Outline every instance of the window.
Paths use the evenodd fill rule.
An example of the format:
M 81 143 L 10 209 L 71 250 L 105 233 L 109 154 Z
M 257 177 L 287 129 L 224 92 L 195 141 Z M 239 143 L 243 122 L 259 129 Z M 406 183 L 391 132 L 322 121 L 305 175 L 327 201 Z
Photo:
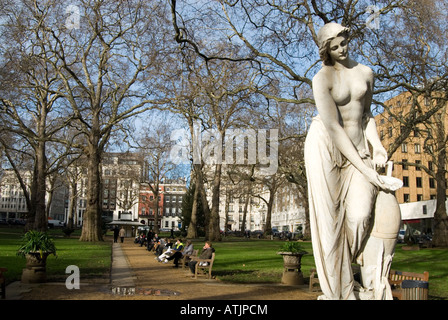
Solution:
M 421 164 L 421 161 L 420 160 L 416 160 L 416 171 L 421 171 L 421 166 L 420 168 Z
M 429 178 L 429 187 L 433 189 L 435 188 L 435 179 L 433 178 Z
M 393 131 L 392 132 L 392 127 L 389 127 L 388 130 L 388 136 L 391 137 L 392 137 Z
M 416 177 L 416 187 L 418 188 L 422 188 L 422 178 L 420 177 Z
M 402 169 L 404 170 L 408 170 L 408 163 L 407 165 L 408 160 L 406 159 L 402 159 Z
M 403 187 L 409 187 L 409 177 L 405 176 L 403 176 Z
M 417 201 L 423 201 L 423 195 L 421 194 L 417 194 Z
M 414 128 L 414 137 L 419 137 L 420 135 L 420 129 L 418 128 Z
M 402 153 L 407 153 L 407 143 L 402 143 L 401 148 Z
M 410 202 L 410 198 L 409 194 L 405 194 L 403 195 L 404 199 L 403 197 L 405 203 L 406 203 Z
M 414 145 L 415 150 L 415 154 L 416 152 L 417 154 L 421 153 L 421 145 L 417 143 L 417 144 Z

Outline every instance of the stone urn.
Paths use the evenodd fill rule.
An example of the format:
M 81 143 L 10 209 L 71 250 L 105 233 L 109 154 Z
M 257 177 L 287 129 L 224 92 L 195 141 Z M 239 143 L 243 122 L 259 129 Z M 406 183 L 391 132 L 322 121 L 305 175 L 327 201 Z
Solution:
M 26 268 L 23 269 L 21 283 L 41 283 L 46 282 L 47 277 L 46 274 L 46 265 L 47 257 L 51 254 L 56 255 L 56 249 L 53 241 L 46 232 L 30 230 L 22 237 L 22 244 L 18 250 L 17 255 L 26 258 Z
M 303 274 L 301 270 L 301 262 L 302 256 L 307 253 L 304 250 L 299 252 L 276 252 L 283 257 L 283 261 L 284 269 L 282 277 L 282 283 L 288 285 L 303 285 L 304 283 Z
M 42 256 L 40 252 L 31 252 L 26 254 L 25 259 L 26 257 L 26 268 L 23 269 L 22 274 L 21 283 L 44 283 L 47 281 L 46 272 L 46 261 L 49 253 L 42 252 Z

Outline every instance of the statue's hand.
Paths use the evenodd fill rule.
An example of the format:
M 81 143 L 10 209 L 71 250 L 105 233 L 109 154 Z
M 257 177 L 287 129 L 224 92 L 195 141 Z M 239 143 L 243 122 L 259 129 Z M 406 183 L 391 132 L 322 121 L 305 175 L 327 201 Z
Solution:
M 364 173 L 368 181 L 378 188 L 383 189 L 386 187 L 380 175 L 374 169 L 370 168 L 368 168 Z
M 382 147 L 381 147 L 373 150 L 373 163 L 376 168 L 379 167 L 385 167 L 388 159 L 387 155 L 387 151 Z

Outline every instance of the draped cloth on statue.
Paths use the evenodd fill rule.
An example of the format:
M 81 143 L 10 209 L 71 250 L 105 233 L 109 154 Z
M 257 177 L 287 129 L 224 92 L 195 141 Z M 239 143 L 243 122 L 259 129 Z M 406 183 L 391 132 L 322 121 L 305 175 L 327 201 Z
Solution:
M 358 256 L 362 247 L 362 243 L 368 230 L 372 208 L 377 194 L 377 189 L 352 165 L 344 157 L 334 144 L 319 116 L 314 118 L 307 136 L 305 146 L 305 163 L 307 170 L 308 189 L 310 212 L 310 223 L 314 258 L 321 288 L 325 299 L 353 299 L 354 280 L 351 265 Z M 359 153 L 367 165 L 373 166 L 368 152 L 360 149 Z

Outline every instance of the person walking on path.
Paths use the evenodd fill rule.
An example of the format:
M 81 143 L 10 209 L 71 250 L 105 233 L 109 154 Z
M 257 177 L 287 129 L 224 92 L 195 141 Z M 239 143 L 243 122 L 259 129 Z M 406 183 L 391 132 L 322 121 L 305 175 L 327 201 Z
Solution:
M 122 244 L 124 242 L 125 232 L 124 227 L 121 227 L 120 231 L 119 232 L 119 236 Z
M 114 231 L 113 229 L 114 235 L 114 243 L 117 243 L 119 234 L 119 230 L 118 226 L 114 226 Z

